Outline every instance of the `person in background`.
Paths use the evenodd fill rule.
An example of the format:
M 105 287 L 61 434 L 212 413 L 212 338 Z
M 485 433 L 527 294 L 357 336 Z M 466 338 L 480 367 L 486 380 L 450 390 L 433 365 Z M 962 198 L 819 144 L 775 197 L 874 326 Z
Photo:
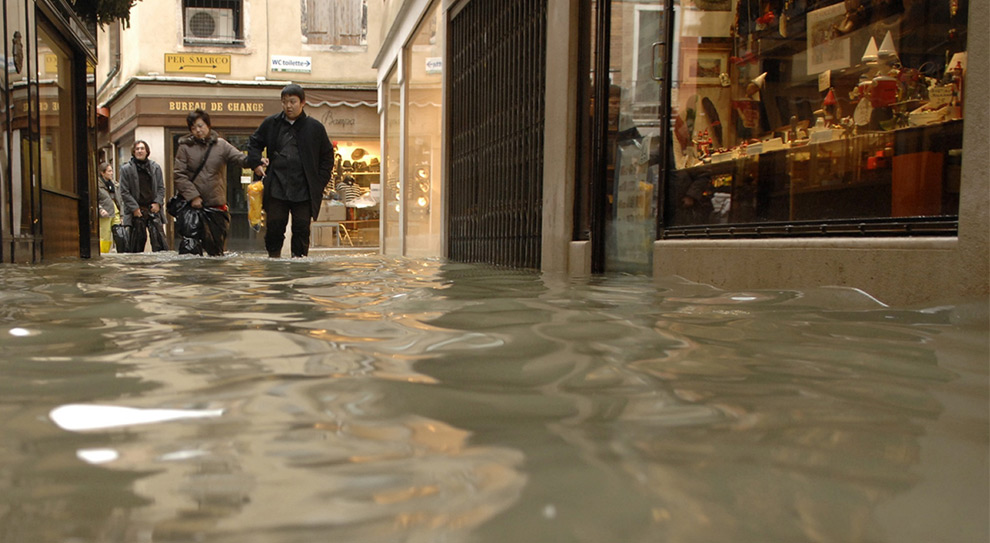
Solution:
M 129 252 L 143 252 L 150 233 L 152 251 L 158 252 L 167 249 L 164 236 L 162 210 L 164 203 L 165 190 L 162 169 L 154 160 L 150 159 L 150 148 L 144 140 L 138 140 L 131 147 L 132 158 L 120 167 L 120 182 L 119 191 L 123 214 L 122 223 L 131 227 Z
M 311 222 L 318 218 L 324 191 L 331 177 L 334 153 L 334 148 L 322 123 L 304 113 L 305 92 L 298 84 L 289 84 L 281 91 L 282 112 L 266 118 L 249 140 L 247 165 L 264 181 L 263 209 L 266 213 L 265 247 L 270 257 L 275 258 L 280 256 L 290 215 L 292 226 L 291 253 L 293 257 L 308 256 Z M 267 160 L 261 156 L 267 149 Z
M 199 246 L 211 256 L 223 255 L 230 219 L 227 203 L 227 165 L 243 168 L 246 158 L 244 154 L 213 130 L 209 114 L 200 108 L 188 113 L 186 121 L 191 133 L 180 138 L 174 164 L 174 182 L 176 190 L 194 209 L 212 208 L 208 220 L 203 220 L 203 226 L 210 231 L 199 231 Z M 179 253 L 183 252 L 186 245 L 181 244 Z
M 100 165 L 98 187 L 99 226 L 100 248 L 101 253 L 109 253 L 113 242 L 111 231 L 111 226 L 120 222 L 118 207 L 116 200 L 117 191 L 113 179 L 113 168 L 111 164 L 105 162 Z

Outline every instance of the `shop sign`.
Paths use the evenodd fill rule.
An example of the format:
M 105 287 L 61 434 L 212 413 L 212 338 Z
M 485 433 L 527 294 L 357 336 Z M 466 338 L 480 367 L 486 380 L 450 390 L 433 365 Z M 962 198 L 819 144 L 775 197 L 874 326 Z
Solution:
M 326 128 L 331 138 L 356 134 L 377 134 L 379 130 L 380 120 L 375 108 L 366 106 L 354 107 L 341 106 L 337 107 L 320 106 L 307 108 L 308 113 L 322 122 Z
M 286 72 L 311 73 L 312 62 L 311 57 L 302 57 L 278 55 L 272 55 L 271 59 L 270 68 L 272 72 Z
M 211 113 L 227 112 L 230 113 L 265 113 L 265 104 L 263 101 L 243 100 L 168 100 L 166 108 L 168 112 L 189 112 L 198 109 Z
M 42 113 L 58 113 L 60 110 L 60 102 L 56 100 L 41 100 L 39 103 L 39 111 Z M 26 100 L 20 101 L 20 99 L 16 110 L 23 114 L 27 114 L 30 106 Z
M 354 115 L 340 115 L 340 111 L 335 108 L 329 108 L 322 116 L 323 125 L 332 129 L 337 128 L 353 129 L 356 124 L 356 119 Z
M 442 57 L 430 57 L 426 59 L 426 65 L 425 69 L 427 74 L 438 74 L 442 73 L 442 67 L 443 61 Z
M 164 55 L 165 61 L 165 71 L 175 73 L 196 73 L 231 74 L 231 55 L 227 54 L 195 54 L 167 53 Z
M 44 73 L 49 74 L 58 74 L 58 57 L 56 54 L 48 53 L 44 55 L 43 61 L 44 65 Z

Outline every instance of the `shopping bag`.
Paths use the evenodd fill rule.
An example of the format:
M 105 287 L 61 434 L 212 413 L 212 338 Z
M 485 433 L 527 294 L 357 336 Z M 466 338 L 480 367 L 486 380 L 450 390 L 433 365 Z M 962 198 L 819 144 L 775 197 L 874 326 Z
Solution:
M 262 209 L 263 191 L 263 182 L 257 181 L 249 184 L 247 188 L 248 204 L 248 216 L 249 224 L 255 232 L 260 231 L 263 223 Z
M 201 236 L 202 231 L 201 222 L 202 217 L 187 201 L 176 195 L 170 199 L 167 205 L 167 212 L 175 218 L 175 228 L 180 237 L 178 248 L 178 254 L 193 254 L 202 255 Z
M 212 256 L 219 256 L 223 254 L 231 215 L 226 211 L 215 208 L 193 208 L 183 199 L 173 207 L 169 207 L 169 213 L 175 217 L 175 228 L 180 237 L 178 248 L 178 254 L 186 254 L 201 255 L 205 252 Z
M 180 211 L 186 207 L 187 202 L 182 196 L 178 194 L 173 195 L 166 204 L 166 210 L 168 213 L 170 215 L 177 218 Z
M 111 226 L 112 237 L 118 253 L 130 252 L 130 231 L 131 227 L 129 225 L 115 224 Z
M 150 239 L 152 249 L 154 252 L 163 251 L 168 249 L 168 244 L 164 230 L 162 219 L 160 214 L 154 214 L 148 224 L 149 239 Z

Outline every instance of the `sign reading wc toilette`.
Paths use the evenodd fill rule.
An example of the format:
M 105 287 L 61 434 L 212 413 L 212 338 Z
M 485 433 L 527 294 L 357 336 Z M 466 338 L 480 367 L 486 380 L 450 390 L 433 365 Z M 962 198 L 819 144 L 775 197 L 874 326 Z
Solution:
M 311 57 L 302 57 L 278 55 L 271 55 L 270 70 L 273 72 L 284 72 L 307 73 L 311 73 L 312 63 Z

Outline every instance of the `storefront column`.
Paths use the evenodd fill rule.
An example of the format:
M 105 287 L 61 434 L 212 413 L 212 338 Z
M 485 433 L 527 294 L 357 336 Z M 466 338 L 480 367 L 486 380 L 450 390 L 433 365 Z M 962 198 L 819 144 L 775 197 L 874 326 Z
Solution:
M 543 169 L 543 210 L 541 264 L 542 271 L 549 273 L 569 273 L 573 275 L 585 275 L 590 273 L 590 243 L 578 242 L 573 248 L 575 178 L 576 174 L 577 111 L 578 53 L 578 5 L 571 0 L 547 0 L 547 30 L 544 157 L 557 166 Z M 572 253 L 576 260 L 571 262 Z

